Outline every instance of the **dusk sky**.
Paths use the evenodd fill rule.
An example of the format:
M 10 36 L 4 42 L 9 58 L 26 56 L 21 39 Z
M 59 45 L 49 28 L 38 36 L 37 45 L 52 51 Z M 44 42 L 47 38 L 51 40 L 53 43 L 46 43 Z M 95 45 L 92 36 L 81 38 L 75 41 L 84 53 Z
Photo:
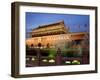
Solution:
M 89 15 L 81 15 L 67 14 L 60 14 L 46 13 L 40 13 L 26 12 L 26 32 L 29 32 L 33 29 L 39 26 L 39 25 L 43 25 L 50 24 L 61 21 L 62 19 L 64 22 L 65 26 L 69 26 L 70 33 L 71 32 L 88 32 L 89 30 Z

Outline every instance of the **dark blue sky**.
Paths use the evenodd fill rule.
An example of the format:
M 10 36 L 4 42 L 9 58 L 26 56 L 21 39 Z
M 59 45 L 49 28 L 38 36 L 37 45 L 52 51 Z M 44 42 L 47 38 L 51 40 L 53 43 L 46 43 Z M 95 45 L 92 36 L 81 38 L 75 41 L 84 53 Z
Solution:
M 82 15 L 68 14 L 59 14 L 45 13 L 40 13 L 26 12 L 26 32 L 30 32 L 33 28 L 39 27 L 37 26 L 41 25 L 49 24 L 53 23 L 58 22 L 62 20 L 64 20 L 65 26 L 69 26 L 70 32 L 88 32 L 89 30 L 89 15 Z

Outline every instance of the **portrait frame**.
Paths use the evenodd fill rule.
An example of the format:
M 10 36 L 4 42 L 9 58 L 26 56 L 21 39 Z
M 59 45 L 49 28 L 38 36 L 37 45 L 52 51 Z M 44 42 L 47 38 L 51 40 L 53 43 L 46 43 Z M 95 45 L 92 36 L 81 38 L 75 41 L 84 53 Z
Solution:
M 97 48 L 98 50 L 97 45 L 97 7 L 93 6 L 88 6 L 74 5 L 70 5 L 54 4 L 38 3 L 22 2 L 13 2 L 11 5 L 11 76 L 14 77 L 18 78 L 29 77 L 33 77 L 48 76 L 66 75 L 82 74 L 93 73 L 97 73 Z M 35 10 L 35 7 L 41 8 L 42 10 L 42 7 L 47 9 L 50 8 L 55 10 L 58 9 L 59 11 L 59 7 L 62 11 L 65 9 L 71 10 L 70 9 L 74 10 L 76 9 L 81 11 L 79 12 L 86 10 L 86 11 L 90 11 L 90 13 L 93 18 L 89 18 L 91 19 L 95 19 L 91 21 L 95 24 L 92 24 L 93 26 L 93 30 L 92 30 L 94 34 L 93 36 L 94 36 L 92 39 L 90 35 L 90 42 L 93 38 L 94 44 L 92 45 L 92 49 L 94 49 L 93 54 L 94 52 L 94 55 L 90 55 L 92 59 L 93 58 L 94 58 L 93 61 L 95 63 L 91 64 L 91 68 L 89 70 L 88 64 L 85 70 L 85 67 L 83 70 L 79 69 L 81 70 L 77 70 L 73 71 L 75 70 L 70 71 L 66 70 L 67 71 L 62 70 L 64 71 L 59 71 L 57 72 L 56 70 L 53 72 L 49 72 L 48 68 L 50 67 L 44 67 L 47 68 L 45 69 L 39 68 L 43 70 L 40 71 L 42 73 L 39 73 L 39 71 L 38 72 L 38 74 L 34 69 L 32 74 L 32 71 L 30 74 L 31 67 L 30 70 L 24 71 L 21 72 L 22 67 L 21 66 L 22 61 L 24 61 L 23 59 L 21 62 L 22 57 L 20 56 L 24 54 L 21 54 L 21 50 L 23 53 L 23 49 L 22 46 L 24 45 L 20 46 L 20 44 L 24 41 L 22 40 L 23 41 L 20 40 L 23 35 L 19 35 L 22 34 L 22 29 L 26 29 L 22 27 L 26 27 L 25 26 L 21 27 L 22 22 L 21 21 L 23 17 L 21 17 L 21 11 L 22 13 L 24 11 L 25 7 L 28 7 L 29 10 L 29 7 L 31 11 L 32 6 Z M 23 9 L 23 5 L 24 7 L 23 11 L 22 11 L 21 6 Z M 76 65 L 75 67 L 80 67 Z M 36 69 L 39 69 L 38 66 Z M 74 11 L 70 12 L 71 13 Z M 62 66 L 65 67 L 67 66 Z M 47 72 L 45 72 L 43 71 L 46 71 Z M 29 73 L 24 73 L 27 72 Z M 91 24 L 91 22 L 89 23 Z M 92 60 L 91 58 L 90 60 Z M 22 66 L 24 66 L 23 64 Z M 82 64 L 81 66 L 83 66 Z M 56 68 L 56 66 L 54 67 Z M 90 28 L 91 30 L 91 27 Z

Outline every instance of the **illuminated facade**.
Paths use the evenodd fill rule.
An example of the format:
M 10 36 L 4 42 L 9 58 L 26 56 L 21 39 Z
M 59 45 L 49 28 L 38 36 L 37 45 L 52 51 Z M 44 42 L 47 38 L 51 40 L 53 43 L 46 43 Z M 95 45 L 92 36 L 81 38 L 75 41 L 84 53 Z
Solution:
M 61 21 L 56 23 L 45 25 L 40 26 L 32 30 L 32 32 L 30 32 L 30 36 L 32 37 L 26 39 L 26 45 L 28 45 L 30 47 L 34 46 L 32 47 L 38 47 L 38 44 L 41 43 L 42 47 L 44 47 L 45 48 L 49 43 L 50 47 L 55 47 L 61 43 L 62 44 L 64 44 L 69 41 L 79 41 L 83 40 L 85 35 L 89 33 L 83 32 L 79 32 L 81 33 L 77 32 L 79 33 L 73 32 L 74 33 L 69 32 L 68 26 L 66 26 L 64 25 L 64 21 Z

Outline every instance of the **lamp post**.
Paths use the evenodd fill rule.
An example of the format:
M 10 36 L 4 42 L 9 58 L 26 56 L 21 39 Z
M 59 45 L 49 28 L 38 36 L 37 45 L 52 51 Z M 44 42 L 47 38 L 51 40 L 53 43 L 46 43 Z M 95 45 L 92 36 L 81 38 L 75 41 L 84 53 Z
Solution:
M 56 58 L 56 63 L 57 65 L 61 65 L 62 60 L 61 51 L 61 50 L 62 49 L 58 48 Z
M 41 54 L 41 49 L 40 51 L 41 43 L 39 43 L 38 46 L 40 48 L 37 48 L 37 56 L 38 62 L 37 62 L 40 67 Z

